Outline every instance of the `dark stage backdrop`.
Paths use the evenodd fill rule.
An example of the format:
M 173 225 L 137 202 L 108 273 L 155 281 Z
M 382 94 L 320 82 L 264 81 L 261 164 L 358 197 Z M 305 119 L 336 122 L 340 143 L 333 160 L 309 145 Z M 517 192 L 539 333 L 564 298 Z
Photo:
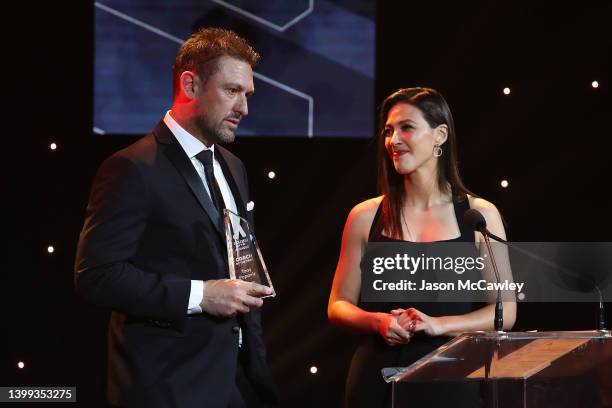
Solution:
M 507 221 L 509 237 L 517 241 L 609 241 L 612 226 L 609 202 L 611 81 L 609 3 L 584 1 L 567 6 L 526 2 L 451 2 L 444 4 L 379 1 L 377 15 L 376 105 L 391 91 L 404 86 L 422 85 L 436 87 L 447 97 L 456 118 L 462 172 L 468 187 L 496 204 Z M 4 215 L 2 269 L 3 350 L 0 365 L 0 385 L 76 385 L 80 407 L 103 407 L 108 312 L 87 305 L 74 297 L 72 269 L 76 243 L 92 178 L 101 160 L 138 137 L 93 137 L 93 4 L 85 2 L 58 7 L 46 2 L 12 12 L 4 18 L 12 37 L 6 37 L 4 130 L 2 186 Z M 264 323 L 271 364 L 287 406 L 340 406 L 346 372 L 356 337 L 328 326 L 326 306 L 344 221 L 352 205 L 375 194 L 374 144 L 368 139 L 242 138 L 230 148 L 244 160 L 249 172 L 256 209 L 258 236 L 278 291 L 278 297 L 266 302 Z M 521 305 L 516 329 L 584 329 L 596 327 L 595 304 Z M 270 169 L 278 174 L 273 182 L 265 176 Z M 501 189 L 499 181 L 507 178 L 510 188 Z M 16 368 L 17 360 L 27 363 L 23 371 Z M 311 365 L 319 367 L 317 376 L 308 372 Z M 56 247 L 52 256 L 45 251 L 48 245 Z M 593 80 L 600 81 L 597 90 L 590 87 Z M 510 95 L 503 95 L 502 88 L 511 87 Z M 57 143 L 57 151 L 48 149 L 51 142 Z

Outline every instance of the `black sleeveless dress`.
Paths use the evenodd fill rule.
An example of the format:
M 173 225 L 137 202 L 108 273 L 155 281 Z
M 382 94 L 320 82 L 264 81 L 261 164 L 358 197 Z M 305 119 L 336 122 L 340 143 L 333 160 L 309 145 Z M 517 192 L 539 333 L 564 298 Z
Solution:
M 345 406 L 349 408 L 364 407 L 391 407 L 391 385 L 384 382 L 380 370 L 385 367 L 405 367 L 449 341 L 450 337 L 431 337 L 423 333 L 416 333 L 407 345 L 389 347 L 378 333 L 363 335 L 352 359 L 347 380 Z M 430 316 L 440 316 L 464 314 L 483 306 L 472 303 L 427 303 L 415 302 L 410 304 L 374 302 L 370 303 L 360 302 L 359 307 L 366 311 L 389 313 L 392 309 L 413 307 Z M 418 384 L 413 407 L 436 406 L 441 403 L 435 394 L 457 394 L 448 390 L 448 386 L 444 385 L 444 391 L 440 390 L 440 385 Z M 474 242 L 474 232 L 465 226 L 462 221 L 464 212 L 469 208 L 469 202 L 467 198 L 461 201 L 454 200 L 453 205 L 460 232 L 459 238 L 437 242 Z M 382 219 L 380 204 L 370 229 L 369 242 L 396 242 L 400 241 L 382 235 Z M 455 395 L 452 401 L 454 407 L 461 406 Z

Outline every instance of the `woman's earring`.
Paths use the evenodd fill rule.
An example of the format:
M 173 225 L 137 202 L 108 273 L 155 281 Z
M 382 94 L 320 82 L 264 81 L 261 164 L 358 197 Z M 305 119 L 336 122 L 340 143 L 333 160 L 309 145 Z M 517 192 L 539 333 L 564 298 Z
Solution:
M 443 153 L 443 152 L 439 144 L 435 144 L 434 147 L 433 152 L 433 156 L 436 157 L 440 157 Z

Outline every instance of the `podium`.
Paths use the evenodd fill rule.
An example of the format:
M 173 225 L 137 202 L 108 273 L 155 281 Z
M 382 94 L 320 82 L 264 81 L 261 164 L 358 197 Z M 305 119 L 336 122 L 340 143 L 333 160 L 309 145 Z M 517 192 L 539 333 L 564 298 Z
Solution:
M 443 394 L 450 384 L 456 390 L 465 387 L 470 391 L 459 395 L 472 395 L 468 406 L 509 408 L 530 407 L 612 407 L 612 336 L 609 331 L 566 331 L 562 332 L 482 332 L 464 333 L 407 367 L 389 367 L 382 370 L 383 378 L 392 385 L 392 404 L 394 408 L 415 406 L 414 397 L 419 391 L 419 384 L 427 383 L 427 390 L 436 390 L 437 385 Z

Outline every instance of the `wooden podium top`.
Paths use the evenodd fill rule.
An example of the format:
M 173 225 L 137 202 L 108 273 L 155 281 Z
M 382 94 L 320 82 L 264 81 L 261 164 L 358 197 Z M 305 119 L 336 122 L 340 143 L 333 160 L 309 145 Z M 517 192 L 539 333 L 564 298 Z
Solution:
M 490 372 L 487 378 L 521 378 L 526 379 L 547 367 L 553 362 L 566 354 L 590 341 L 590 339 L 579 338 L 577 339 L 540 339 L 534 340 L 522 347 L 506 355 L 501 358 L 495 353 L 491 362 Z M 483 366 L 469 374 L 466 378 L 476 379 L 485 378 L 485 367 Z

